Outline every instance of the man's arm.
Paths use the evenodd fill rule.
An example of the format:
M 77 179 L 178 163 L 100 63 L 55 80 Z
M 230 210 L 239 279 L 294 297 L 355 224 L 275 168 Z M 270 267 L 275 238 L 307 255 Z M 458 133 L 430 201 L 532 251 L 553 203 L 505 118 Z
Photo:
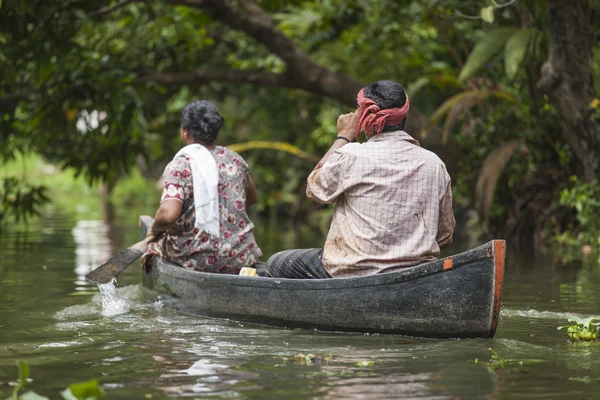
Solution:
M 338 136 L 328 151 L 312 171 L 307 180 L 307 186 L 306 193 L 309 198 L 320 203 L 334 203 L 339 195 L 343 192 L 343 188 L 341 184 L 341 178 L 345 172 L 345 168 L 343 159 L 343 155 L 337 154 L 334 160 L 327 162 L 336 151 L 348 143 L 355 141 L 358 132 L 357 117 L 356 113 L 342 114 L 338 119 L 337 126 Z
M 436 238 L 437 243 L 441 247 L 452 242 L 454 229 L 456 224 L 452 208 L 452 194 L 450 181 L 448 181 L 446 191 L 440 203 L 440 212 L 438 226 L 438 232 Z
M 318 170 L 329 158 L 336 150 L 342 147 L 347 143 L 356 141 L 358 133 L 358 114 L 354 112 L 355 113 L 343 114 L 338 117 L 337 126 L 338 137 L 333 143 L 331 147 L 322 158 L 314 169 L 314 171 Z M 340 137 L 345 138 L 346 140 L 339 138 Z

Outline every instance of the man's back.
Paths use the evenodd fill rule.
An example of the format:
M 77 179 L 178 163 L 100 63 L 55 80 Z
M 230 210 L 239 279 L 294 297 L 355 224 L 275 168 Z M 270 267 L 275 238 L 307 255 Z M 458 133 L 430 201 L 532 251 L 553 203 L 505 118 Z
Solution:
M 439 246 L 450 242 L 455 224 L 451 204 L 450 180 L 443 162 L 433 153 L 421 148 L 415 140 L 403 131 L 381 133 L 371 138 L 366 144 L 348 144 L 340 149 L 308 178 L 307 195 L 317 201 L 336 204 L 335 212 L 323 253 L 323 265 L 332 277 L 367 275 L 382 272 L 389 272 L 399 267 L 403 267 L 434 259 L 439 253 Z

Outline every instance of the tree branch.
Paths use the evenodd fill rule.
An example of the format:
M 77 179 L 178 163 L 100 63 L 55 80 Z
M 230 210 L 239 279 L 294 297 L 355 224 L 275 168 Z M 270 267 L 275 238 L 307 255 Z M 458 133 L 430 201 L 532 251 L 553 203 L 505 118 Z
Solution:
M 315 63 L 307 53 L 280 31 L 269 15 L 262 10 L 258 4 L 251 0 L 239 0 L 240 10 L 235 9 L 227 0 L 166 0 L 168 4 L 199 8 L 210 14 L 212 18 L 245 33 L 266 47 L 269 51 L 282 59 L 286 64 L 286 75 L 288 80 L 296 80 L 300 81 L 297 86 L 309 91 L 332 97 L 345 104 L 352 106 L 356 106 L 356 94 L 363 85 L 358 81 L 344 75 L 333 72 Z
M 18 92 L 10 94 L 6 96 L 0 98 L 0 108 L 11 104 L 18 103 L 19 101 L 31 99 L 33 96 L 40 95 L 45 95 L 48 89 L 52 88 L 56 83 L 52 81 L 48 81 L 40 87 L 27 87 Z
M 237 10 L 230 5 L 228 1 L 220 0 L 167 0 L 167 3 L 174 5 L 184 5 L 189 7 L 200 8 L 209 13 L 214 19 L 222 22 L 231 27 L 242 31 L 269 49 L 269 51 L 283 59 L 287 63 L 294 62 L 301 59 L 306 63 L 314 64 L 311 58 L 290 39 L 281 32 L 274 23 L 269 15 L 262 10 L 254 1 L 248 0 L 238 0 L 242 10 Z
M 152 82 L 166 86 L 174 86 L 190 84 L 202 85 L 212 82 L 221 82 L 235 84 L 248 84 L 260 86 L 282 87 L 292 89 L 300 89 L 314 92 L 314 88 L 307 84 L 301 80 L 292 79 L 286 74 L 273 73 L 268 71 L 246 70 L 237 70 L 228 68 L 212 67 L 202 67 L 193 71 L 173 72 L 143 71 L 135 81 L 136 83 L 147 82 Z M 27 100 L 36 95 L 44 94 L 47 87 L 41 88 L 27 88 L 19 92 L 4 97 L 0 97 L 0 107 L 23 100 Z
M 17 93 L 14 93 L 10 95 L 4 97 L 0 97 L 0 108 L 6 105 L 28 99 L 29 98 L 37 92 L 35 89 L 31 88 L 27 88 Z
M 435 13 L 432 13 L 432 19 L 438 30 L 441 34 L 442 38 L 446 44 L 451 55 L 458 66 L 458 67 L 462 69 L 464 65 L 464 61 L 461 58 L 450 40 L 450 30 L 443 27 L 442 23 L 439 18 Z
M 212 67 L 203 67 L 193 71 L 177 72 L 160 72 L 154 71 L 146 73 L 138 79 L 143 82 L 153 82 L 164 85 L 204 84 L 213 81 L 224 82 L 238 84 L 248 84 L 270 86 L 280 86 L 292 88 L 301 88 L 296 84 L 286 79 L 286 75 L 262 71 L 228 69 Z
M 116 3 L 112 5 L 103 7 L 99 9 L 88 14 L 89 17 L 96 17 L 108 14 L 131 3 L 141 0 L 123 0 L 121 1 Z

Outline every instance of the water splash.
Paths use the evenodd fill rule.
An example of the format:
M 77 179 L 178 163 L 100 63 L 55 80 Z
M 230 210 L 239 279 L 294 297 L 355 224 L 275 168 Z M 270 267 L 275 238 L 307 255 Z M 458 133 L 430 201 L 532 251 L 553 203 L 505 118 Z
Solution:
M 524 317 L 538 319 L 566 319 L 575 317 L 579 318 L 583 315 L 581 313 L 563 312 L 543 311 L 539 311 L 534 309 L 524 310 L 504 309 L 500 312 L 502 316 L 513 317 Z M 600 318 L 600 317 L 594 317 L 596 318 Z
M 117 291 L 114 278 L 111 282 L 104 284 L 97 284 L 101 294 L 102 311 L 100 315 L 107 317 L 111 317 L 129 312 L 131 305 L 127 299 Z

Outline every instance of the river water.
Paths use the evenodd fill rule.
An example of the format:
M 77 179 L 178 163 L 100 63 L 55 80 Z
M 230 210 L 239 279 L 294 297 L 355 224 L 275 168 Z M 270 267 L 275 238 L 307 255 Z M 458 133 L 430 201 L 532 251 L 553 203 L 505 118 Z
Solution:
M 572 316 L 599 316 L 600 265 L 562 267 L 521 255 L 508 254 L 502 312 L 495 340 L 436 340 L 380 335 L 353 335 L 275 328 L 185 315 L 171 309 L 139 284 L 140 267 L 136 263 L 119 277 L 117 292 L 129 311 L 115 316 L 102 316 L 101 300 L 97 287 L 87 284 L 83 276 L 119 250 L 138 240 L 135 217 L 110 226 L 101 221 L 78 219 L 55 214 L 30 225 L 7 226 L 0 234 L 0 400 L 9 396 L 18 377 L 15 360 L 27 361 L 31 368 L 29 388 L 54 400 L 68 384 L 97 377 L 108 399 L 182 398 L 305 399 L 375 399 L 418 398 L 451 399 L 600 398 L 600 346 L 568 343 L 565 333 L 556 329 Z M 291 228 L 269 228 L 267 224 L 258 224 L 257 236 L 266 256 L 285 247 L 314 245 L 322 241 L 322 235 Z M 504 365 L 490 364 L 490 347 L 505 360 Z M 294 357 L 298 354 L 314 354 L 317 363 Z M 469 247 L 455 245 L 454 252 Z

